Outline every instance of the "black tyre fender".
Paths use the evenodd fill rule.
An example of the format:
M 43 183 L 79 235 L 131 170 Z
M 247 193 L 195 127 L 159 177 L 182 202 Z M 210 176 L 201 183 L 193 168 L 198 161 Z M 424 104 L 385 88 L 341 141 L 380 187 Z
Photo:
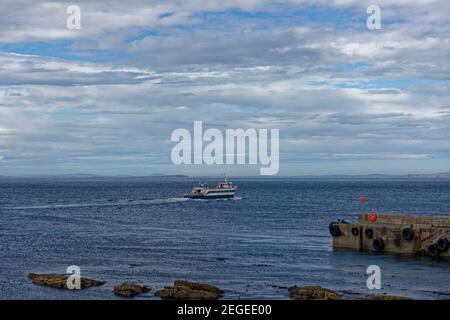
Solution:
M 448 239 L 446 238 L 440 238 L 437 242 L 436 244 L 439 250 L 439 251 L 444 252 L 448 250 L 450 244 Z
M 402 231 L 402 238 L 407 241 L 410 241 L 414 239 L 414 231 L 413 229 L 409 227 L 405 227 Z
M 352 235 L 355 236 L 355 237 L 359 235 L 359 228 L 357 227 L 353 227 L 351 230 Z
M 365 234 L 367 238 L 371 239 L 373 238 L 373 234 L 374 234 L 372 229 L 371 228 L 367 228 L 366 230 L 365 228 Z
M 329 230 L 330 234 L 334 237 L 336 237 L 341 235 L 341 231 L 337 223 L 335 222 L 331 222 L 329 225 Z
M 384 241 L 382 238 L 375 238 L 373 241 L 373 247 L 375 250 L 375 251 L 379 252 L 383 251 L 385 246 Z
M 431 257 L 435 258 L 439 257 L 440 253 L 440 251 L 437 244 L 433 243 L 434 244 L 430 244 L 427 249 L 427 254 Z

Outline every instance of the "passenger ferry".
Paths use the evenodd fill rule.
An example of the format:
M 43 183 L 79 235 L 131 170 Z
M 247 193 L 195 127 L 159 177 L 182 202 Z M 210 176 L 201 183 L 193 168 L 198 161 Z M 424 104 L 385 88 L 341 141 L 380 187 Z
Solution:
M 204 183 L 194 186 L 190 192 L 184 195 L 185 198 L 198 199 L 212 199 L 229 198 L 233 198 L 237 189 L 237 186 L 227 180 L 226 176 L 223 182 L 215 185 L 211 185 Z

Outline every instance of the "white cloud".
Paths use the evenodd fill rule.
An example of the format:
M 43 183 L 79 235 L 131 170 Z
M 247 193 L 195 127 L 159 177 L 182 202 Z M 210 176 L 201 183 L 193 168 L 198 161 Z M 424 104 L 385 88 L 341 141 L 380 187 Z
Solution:
M 192 14 L 204 10 L 217 11 L 233 8 L 254 12 L 261 10 L 276 10 L 266 1 L 201 1 L 166 1 L 113 2 L 109 6 L 82 1 L 83 29 L 78 33 L 64 29 L 66 2 L 48 3 L 14 1 L 0 3 L 0 42 L 46 41 L 57 46 L 55 40 L 69 39 L 75 41 L 64 49 L 78 56 L 80 61 L 44 56 L 53 54 L 49 49 L 34 55 L 0 52 L 0 151 L 15 171 L 55 168 L 138 168 L 167 165 L 171 147 L 168 139 L 173 128 L 188 127 L 200 117 L 207 125 L 219 127 L 281 127 L 282 164 L 350 159 L 360 161 L 385 159 L 411 161 L 436 159 L 449 162 L 450 126 L 448 121 L 450 93 L 449 24 L 446 10 L 448 2 L 436 1 L 425 15 L 422 7 L 431 1 L 401 1 L 394 5 L 381 0 L 384 16 L 394 20 L 379 32 L 371 33 L 364 28 L 344 28 L 306 21 L 268 26 L 257 19 L 242 20 L 230 17 L 229 25 L 195 28 L 203 19 Z M 334 1 L 335 6 L 365 6 L 365 1 Z M 95 62 L 99 52 L 112 53 L 104 62 Z M 289 5 L 304 6 L 307 1 L 290 1 Z M 160 14 L 175 13 L 161 20 Z M 117 52 L 124 53 L 125 57 L 115 58 Z M 189 28 L 172 28 L 175 24 Z

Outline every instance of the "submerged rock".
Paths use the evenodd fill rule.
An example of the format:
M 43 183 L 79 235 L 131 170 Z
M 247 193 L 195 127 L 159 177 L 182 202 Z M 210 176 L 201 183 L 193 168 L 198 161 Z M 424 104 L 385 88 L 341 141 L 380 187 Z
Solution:
M 411 298 L 402 296 L 398 296 L 380 295 L 375 295 L 367 297 L 367 300 L 414 300 Z
M 212 285 L 201 283 L 197 283 L 181 280 L 176 280 L 173 287 L 167 286 L 163 289 L 155 292 L 155 296 L 161 297 L 163 299 L 191 300 L 216 300 L 222 297 L 224 292 L 220 289 Z
M 137 295 L 142 293 L 147 292 L 150 290 L 148 287 L 134 284 L 126 283 L 122 284 L 114 287 L 113 290 L 114 294 L 119 296 L 126 297 L 133 297 Z
M 31 279 L 32 283 L 39 285 L 43 285 L 52 287 L 60 289 L 68 289 L 67 285 L 67 281 L 69 277 L 68 275 L 50 274 L 41 274 L 29 273 L 27 278 Z M 103 281 L 85 278 L 80 278 L 80 288 L 82 289 L 90 287 L 103 285 L 107 281 Z
M 331 290 L 317 286 L 309 286 L 301 287 L 293 286 L 288 288 L 289 295 L 292 299 L 299 300 L 342 300 L 341 296 L 337 293 Z

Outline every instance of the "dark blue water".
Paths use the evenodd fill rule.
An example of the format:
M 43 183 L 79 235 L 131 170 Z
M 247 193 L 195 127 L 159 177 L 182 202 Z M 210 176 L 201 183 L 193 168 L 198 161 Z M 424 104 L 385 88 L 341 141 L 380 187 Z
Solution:
M 0 181 L 0 299 L 113 299 L 112 286 L 127 281 L 149 285 L 152 291 L 139 297 L 145 299 L 153 298 L 153 292 L 177 279 L 183 279 L 212 283 L 226 290 L 226 298 L 271 299 L 288 299 L 286 286 L 297 285 L 319 285 L 343 292 L 350 298 L 358 298 L 370 294 L 394 294 L 427 299 L 444 299 L 450 296 L 450 263 L 433 261 L 427 258 L 407 257 L 386 254 L 382 255 L 332 250 L 328 227 L 329 221 L 341 218 L 352 221 L 361 210 L 377 212 L 450 215 L 450 180 L 383 180 L 235 179 L 239 187 L 237 200 L 185 200 L 179 196 L 191 188 L 193 180 L 181 178 L 111 179 L 68 180 L 22 179 Z M 79 291 L 65 291 L 33 285 L 26 277 L 29 272 L 43 272 L 64 273 L 69 265 L 80 265 L 83 276 L 108 280 L 106 285 Z M 373 264 L 379 265 L 382 271 L 382 290 L 370 292 L 366 286 L 366 268 Z M 362 209 L 357 199 L 364 194 L 368 201 Z

